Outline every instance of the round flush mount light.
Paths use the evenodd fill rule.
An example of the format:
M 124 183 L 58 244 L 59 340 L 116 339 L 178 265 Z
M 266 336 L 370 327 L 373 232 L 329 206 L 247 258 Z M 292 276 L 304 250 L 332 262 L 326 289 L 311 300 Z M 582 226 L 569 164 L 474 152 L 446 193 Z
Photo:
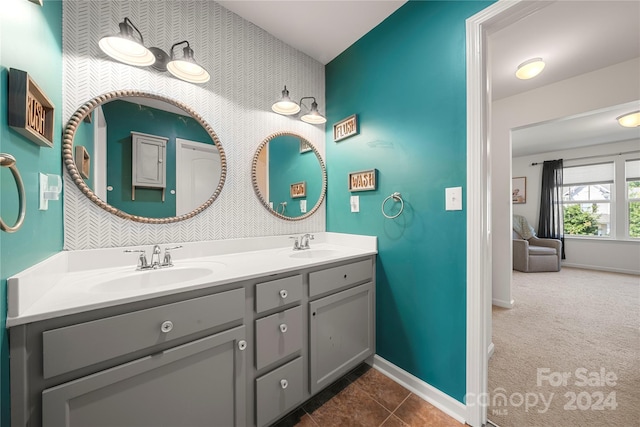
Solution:
M 516 77 L 520 79 L 525 80 L 535 77 L 543 71 L 545 64 L 542 58 L 533 58 L 524 62 L 517 67 Z
M 617 117 L 616 119 L 621 126 L 631 128 L 640 126 L 640 110 L 636 111 Z

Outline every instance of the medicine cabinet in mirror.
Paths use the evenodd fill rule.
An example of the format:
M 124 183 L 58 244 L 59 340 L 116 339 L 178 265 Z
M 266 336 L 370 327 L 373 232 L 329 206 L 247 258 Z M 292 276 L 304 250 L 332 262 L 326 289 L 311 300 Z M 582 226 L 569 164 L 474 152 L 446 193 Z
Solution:
M 299 220 L 307 218 L 315 212 L 321 205 L 326 193 L 327 182 L 325 165 L 317 149 L 305 138 L 292 132 L 279 132 L 269 136 L 259 145 L 254 156 L 252 164 L 252 180 L 254 189 L 259 199 L 269 212 L 282 219 L 289 220 Z
M 222 189 L 226 175 L 226 157 L 219 140 L 212 128 L 198 113 L 183 103 L 163 96 L 132 90 L 110 92 L 94 98 L 83 105 L 74 113 L 65 128 L 62 147 L 64 163 L 72 179 L 84 195 L 100 207 L 122 218 L 145 223 L 169 223 L 191 218 L 212 204 Z

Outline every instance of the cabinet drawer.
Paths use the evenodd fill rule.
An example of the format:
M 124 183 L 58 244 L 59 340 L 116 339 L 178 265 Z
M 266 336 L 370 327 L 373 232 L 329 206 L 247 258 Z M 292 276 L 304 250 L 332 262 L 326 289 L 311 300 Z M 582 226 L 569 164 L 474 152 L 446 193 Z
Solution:
M 302 296 L 302 275 L 295 276 L 282 279 L 256 284 L 256 312 L 259 313 L 272 309 L 284 306 L 291 303 L 300 301 Z
M 371 280 L 373 273 L 373 265 L 371 260 L 367 259 L 362 261 L 310 273 L 309 276 L 309 295 L 311 297 L 329 292 L 364 281 Z
M 43 368 L 44 378 L 48 378 L 156 345 L 234 321 L 243 319 L 245 294 L 244 288 L 230 291 L 93 321 L 43 332 Z
M 256 338 L 256 368 L 261 369 L 277 361 L 282 358 L 295 352 L 302 349 L 302 308 L 298 306 L 258 320 L 256 320 L 255 334 Z
M 256 412 L 257 426 L 261 427 L 276 419 L 294 407 L 301 401 L 303 394 L 303 367 L 302 358 L 300 357 L 261 377 L 256 380 Z

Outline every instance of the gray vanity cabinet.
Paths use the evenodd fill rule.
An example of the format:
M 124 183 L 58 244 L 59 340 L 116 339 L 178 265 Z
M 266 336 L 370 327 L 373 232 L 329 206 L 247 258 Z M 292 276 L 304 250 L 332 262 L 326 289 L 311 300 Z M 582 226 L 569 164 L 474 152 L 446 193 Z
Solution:
M 204 338 L 54 387 L 44 390 L 42 394 L 43 427 L 153 427 L 172 426 L 209 427 L 213 425 L 245 427 L 245 327 L 241 326 L 218 334 Z
M 268 427 L 375 353 L 375 255 L 315 265 L 225 284 L 92 310 L 10 327 L 11 375 L 11 426 L 18 427 Z
M 310 294 L 321 294 L 350 286 L 346 289 L 309 302 L 309 342 L 310 386 L 311 394 L 315 394 L 339 378 L 368 357 L 374 354 L 375 349 L 374 338 L 375 331 L 374 322 L 374 301 L 373 268 L 371 259 L 355 263 L 324 270 L 309 275 Z M 355 286 L 363 281 L 366 283 Z

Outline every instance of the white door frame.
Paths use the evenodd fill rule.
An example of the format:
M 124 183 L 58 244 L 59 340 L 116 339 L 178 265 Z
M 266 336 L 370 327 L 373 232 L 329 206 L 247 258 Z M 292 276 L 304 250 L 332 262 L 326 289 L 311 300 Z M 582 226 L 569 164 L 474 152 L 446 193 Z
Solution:
M 546 6 L 551 2 L 520 0 L 501 0 L 466 20 L 467 100 L 467 297 L 467 308 L 466 403 L 466 423 L 475 427 L 480 427 L 487 422 L 488 384 L 488 353 L 491 342 L 490 318 L 491 314 L 492 241 L 491 224 L 491 152 L 490 148 L 491 98 L 488 41 L 489 35 L 514 23 L 533 12 Z

